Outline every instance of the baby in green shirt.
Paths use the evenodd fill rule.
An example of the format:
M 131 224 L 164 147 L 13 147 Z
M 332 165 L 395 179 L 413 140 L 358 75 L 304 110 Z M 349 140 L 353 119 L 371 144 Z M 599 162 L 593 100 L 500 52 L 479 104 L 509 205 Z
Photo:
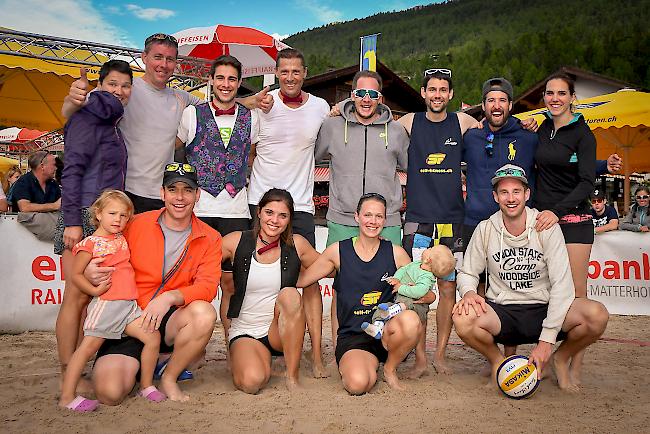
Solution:
M 454 272 L 455 266 L 455 259 L 450 249 L 442 244 L 426 249 L 422 254 L 421 261 L 412 262 L 398 269 L 394 276 L 383 278 L 393 286 L 393 291 L 396 295 L 394 303 L 381 303 L 377 305 L 372 317 L 372 323 L 364 322 L 361 327 L 367 334 L 381 340 L 383 329 L 386 322 L 404 310 L 414 310 L 418 315 L 422 323 L 425 321 L 429 310 L 429 304 L 417 304 L 413 302 L 424 296 L 428 291 L 433 289 L 437 278 L 444 278 Z

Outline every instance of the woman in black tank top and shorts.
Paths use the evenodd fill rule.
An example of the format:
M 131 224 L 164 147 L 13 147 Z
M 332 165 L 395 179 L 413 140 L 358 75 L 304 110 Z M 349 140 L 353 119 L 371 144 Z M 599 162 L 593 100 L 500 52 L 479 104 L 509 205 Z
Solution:
M 337 274 L 335 285 L 337 300 L 338 335 L 335 354 L 344 387 L 351 395 L 359 395 L 370 391 L 376 383 L 378 364 L 384 361 L 384 378 L 391 388 L 402 389 L 395 371 L 399 364 L 417 344 L 421 326 L 418 316 L 414 311 L 404 311 L 386 323 L 381 340 L 376 340 L 364 332 L 361 327 L 362 322 L 371 322 L 373 309 L 376 305 L 393 299 L 392 288 L 384 279 L 393 275 L 398 268 L 411 262 L 410 258 L 404 249 L 378 237 L 385 222 L 386 201 L 380 194 L 371 193 L 361 196 L 354 219 L 359 223 L 359 236 L 332 244 L 325 250 L 314 264 L 301 273 L 298 283 L 299 288 L 312 283 L 336 270 Z
M 576 297 L 586 297 L 588 267 L 591 249 L 594 239 L 594 231 L 590 209 L 590 195 L 594 188 L 596 165 L 596 139 L 580 113 L 575 113 L 573 106 L 576 98 L 574 81 L 567 74 L 555 74 L 548 79 L 545 85 L 544 100 L 548 112 L 547 117 L 538 129 L 539 143 L 536 153 L 537 177 L 535 206 L 540 212 L 536 226 L 536 230 L 544 230 L 556 223 L 560 224 L 567 248 Z M 572 358 L 571 367 L 572 382 L 579 386 L 583 351 Z
M 271 375 L 271 356 L 284 355 L 286 366 L 286 382 L 289 390 L 298 385 L 300 360 L 304 338 L 305 322 L 301 295 L 295 287 L 302 264 L 306 267 L 315 262 L 319 255 L 306 239 L 291 232 L 291 224 L 294 212 L 293 199 L 287 191 L 279 189 L 271 189 L 264 194 L 259 203 L 258 218 L 252 231 L 233 232 L 223 237 L 222 250 L 222 261 L 232 262 L 235 291 L 230 300 L 228 315 L 231 327 L 227 331 L 230 365 L 235 387 L 247 393 L 255 394 L 268 383 Z

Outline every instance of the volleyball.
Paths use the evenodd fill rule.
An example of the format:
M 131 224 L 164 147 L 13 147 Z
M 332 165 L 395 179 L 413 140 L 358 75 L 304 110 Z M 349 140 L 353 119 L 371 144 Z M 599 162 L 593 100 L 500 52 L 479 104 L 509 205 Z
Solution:
M 535 366 L 528 363 L 528 358 L 520 355 L 514 355 L 505 359 L 500 365 L 497 370 L 497 382 L 500 390 L 507 396 L 514 399 L 522 399 L 531 396 L 536 390 L 539 384 L 537 377 L 537 370 Z

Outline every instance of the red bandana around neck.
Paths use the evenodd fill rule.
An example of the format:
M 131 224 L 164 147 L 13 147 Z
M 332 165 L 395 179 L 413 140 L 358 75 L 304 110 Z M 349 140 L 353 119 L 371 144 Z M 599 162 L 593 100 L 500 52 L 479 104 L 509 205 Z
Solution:
M 293 97 L 288 96 L 285 94 L 280 90 L 280 94 L 284 103 L 295 103 L 302 104 L 303 100 L 302 94 L 302 90 L 297 96 Z
M 236 111 L 236 105 L 234 105 L 230 108 L 225 110 L 223 110 L 217 107 L 214 103 L 214 101 L 211 101 L 212 106 L 215 111 L 215 115 L 217 116 L 228 115 L 234 115 Z
M 263 239 L 260 233 L 259 235 L 259 239 L 264 245 L 264 246 L 257 250 L 257 255 L 262 254 L 267 251 L 277 247 L 279 246 L 279 239 L 276 240 L 272 242 L 268 242 Z

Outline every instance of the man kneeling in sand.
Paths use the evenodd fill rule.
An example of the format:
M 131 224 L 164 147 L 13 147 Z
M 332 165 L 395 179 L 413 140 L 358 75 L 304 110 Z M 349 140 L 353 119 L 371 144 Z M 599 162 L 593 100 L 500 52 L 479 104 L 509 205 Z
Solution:
M 560 389 L 577 392 L 578 386 L 572 383 L 569 372 L 571 358 L 599 338 L 605 330 L 608 320 L 608 312 L 601 303 L 583 298 L 575 298 L 567 252 L 560 227 L 556 225 L 545 231 L 537 232 L 534 228 L 538 211 L 525 206 L 530 194 L 525 171 L 517 166 L 507 165 L 497 170 L 492 180 L 494 198 L 501 208 L 487 220 L 481 222 L 471 238 L 458 279 L 458 288 L 463 298 L 453 308 L 453 321 L 458 335 L 468 345 L 487 357 L 492 367 L 492 377 L 495 382 L 496 369 L 504 358 L 496 343 L 511 346 L 530 343 L 537 343 L 529 357 L 529 362 L 536 365 L 540 378 L 547 362 L 551 360 Z M 488 283 L 485 299 L 477 294 L 478 275 L 487 269 Z M 552 355 L 553 345 L 560 340 L 564 341 Z
M 124 234 L 129 244 L 138 292 L 137 303 L 143 309 L 141 327 L 150 331 L 159 330 L 161 337 L 160 349 L 161 357 L 153 376 L 160 376 L 160 388 L 170 400 L 187 401 L 190 397 L 179 389 L 177 381 L 192 378 L 192 373 L 186 370 L 187 366 L 203 357 L 206 346 L 212 334 L 217 313 L 211 303 L 215 297 L 221 272 L 221 237 L 218 232 L 198 219 L 192 211 L 199 198 L 196 169 L 189 164 L 171 163 L 166 166 L 161 191 L 164 208 L 136 215 L 126 228 Z M 98 352 L 93 372 L 93 381 L 96 395 L 100 402 L 110 405 L 117 405 L 128 395 L 135 384 L 142 344 L 136 339 L 126 337 L 118 340 L 106 340 Z M 86 277 L 95 285 L 110 277 L 111 268 L 97 266 L 92 260 L 85 272 Z M 165 352 L 172 354 L 166 360 L 162 356 Z

